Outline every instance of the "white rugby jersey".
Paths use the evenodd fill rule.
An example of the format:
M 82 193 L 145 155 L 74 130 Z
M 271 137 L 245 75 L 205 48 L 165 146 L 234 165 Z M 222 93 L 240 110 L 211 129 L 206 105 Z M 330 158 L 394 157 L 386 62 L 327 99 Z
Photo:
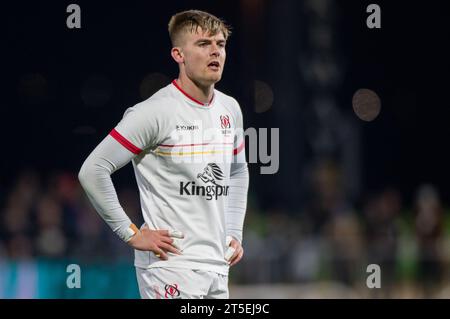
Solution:
M 216 90 L 210 103 L 204 104 L 191 97 L 180 88 L 175 81 L 163 88 L 148 99 L 126 110 L 123 118 L 109 134 L 130 151 L 138 155 L 132 160 L 140 195 L 143 218 L 150 229 L 171 229 L 181 231 L 185 236 L 180 243 L 183 255 L 168 254 L 169 258 L 166 262 L 156 257 L 153 252 L 135 251 L 135 266 L 143 268 L 162 267 L 176 267 L 209 270 L 228 275 L 228 265 L 224 257 L 226 246 L 225 240 L 226 236 L 225 206 L 229 195 L 230 166 L 232 161 L 244 163 L 245 159 L 242 112 L 236 100 Z

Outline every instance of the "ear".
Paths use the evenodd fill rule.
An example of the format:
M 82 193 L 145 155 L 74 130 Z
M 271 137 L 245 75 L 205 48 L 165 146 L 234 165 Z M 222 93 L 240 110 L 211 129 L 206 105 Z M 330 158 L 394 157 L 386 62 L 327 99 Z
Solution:
M 180 47 L 173 47 L 171 50 L 171 55 L 174 60 L 178 63 L 184 63 L 184 56 L 182 52 Z

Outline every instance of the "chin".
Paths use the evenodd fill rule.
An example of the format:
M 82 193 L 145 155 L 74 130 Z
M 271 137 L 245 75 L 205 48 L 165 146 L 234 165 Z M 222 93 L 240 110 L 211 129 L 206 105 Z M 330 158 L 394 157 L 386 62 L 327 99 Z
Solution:
M 211 77 L 210 80 L 212 83 L 216 83 L 220 81 L 222 76 L 221 77 L 221 73 L 220 75 L 216 75 Z
M 214 73 L 216 74 L 204 74 L 201 76 L 197 77 L 195 81 L 194 81 L 203 86 L 209 86 L 214 84 L 220 81 L 222 76 L 222 74 Z
M 217 77 L 209 77 L 202 80 L 201 83 L 203 83 L 203 85 L 207 86 L 212 85 L 220 81 L 221 77 L 219 76 Z
M 221 79 L 221 77 L 218 77 L 212 80 L 213 85 L 214 84 L 220 81 Z

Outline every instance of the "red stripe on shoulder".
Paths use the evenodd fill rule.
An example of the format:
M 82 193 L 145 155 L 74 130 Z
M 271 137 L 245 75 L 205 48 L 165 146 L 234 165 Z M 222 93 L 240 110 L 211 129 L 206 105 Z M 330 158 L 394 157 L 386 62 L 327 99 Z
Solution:
M 134 145 L 124 137 L 117 131 L 114 129 L 112 129 L 112 130 L 109 134 L 115 139 L 122 145 L 131 152 L 138 155 L 139 154 L 143 151 L 139 148 Z

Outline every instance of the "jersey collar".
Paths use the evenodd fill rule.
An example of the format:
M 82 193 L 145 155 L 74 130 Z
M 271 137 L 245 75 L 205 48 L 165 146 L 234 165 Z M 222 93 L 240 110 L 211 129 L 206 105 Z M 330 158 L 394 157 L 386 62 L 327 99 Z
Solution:
M 192 102 L 194 102 L 196 106 L 210 107 L 213 102 L 215 94 L 213 92 L 213 95 L 209 103 L 203 103 L 199 101 L 191 96 L 181 88 L 178 84 L 175 79 L 172 82 L 173 85 L 186 97 Z

